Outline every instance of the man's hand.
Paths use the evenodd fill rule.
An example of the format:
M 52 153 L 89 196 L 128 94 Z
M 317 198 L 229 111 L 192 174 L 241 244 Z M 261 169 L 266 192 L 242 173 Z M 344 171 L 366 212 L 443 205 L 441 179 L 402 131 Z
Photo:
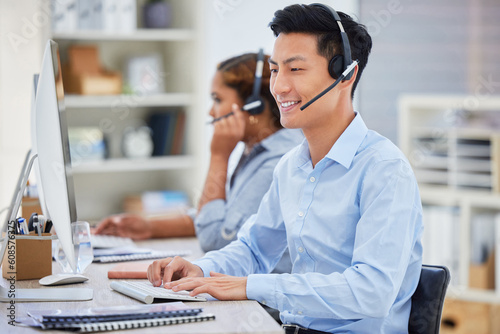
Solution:
M 101 221 L 94 233 L 97 234 L 112 235 L 131 238 L 135 240 L 142 240 L 152 238 L 152 227 L 150 221 L 138 215 L 128 214 L 121 214 L 108 217 Z
M 246 291 L 247 277 L 236 277 L 213 272 L 209 272 L 211 277 L 190 277 L 182 278 L 176 281 L 166 283 L 164 287 L 172 289 L 172 291 L 191 290 L 189 295 L 195 296 L 201 293 L 207 293 L 220 300 L 247 300 Z
M 148 268 L 147 275 L 150 282 L 156 287 L 161 286 L 162 280 L 164 284 L 171 282 L 173 280 L 177 280 L 186 277 L 203 277 L 203 272 L 200 267 L 178 256 L 154 261 Z

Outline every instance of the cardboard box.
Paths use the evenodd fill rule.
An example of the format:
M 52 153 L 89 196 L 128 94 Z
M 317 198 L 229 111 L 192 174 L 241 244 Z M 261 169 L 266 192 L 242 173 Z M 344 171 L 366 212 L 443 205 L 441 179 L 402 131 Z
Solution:
M 68 53 L 69 61 L 63 67 L 63 82 L 66 93 L 70 93 L 86 95 L 114 95 L 121 94 L 122 90 L 122 77 L 120 73 L 107 71 L 101 68 L 98 56 L 98 51 L 96 46 L 78 45 L 74 45 L 68 48 Z
M 499 308 L 495 305 L 477 302 L 472 302 L 447 298 L 444 304 L 442 316 L 440 334 L 468 334 L 472 333 L 477 334 L 484 334 L 497 333 L 498 326 L 497 321 Z
M 495 290 L 495 252 L 492 252 L 488 259 L 485 263 L 481 264 L 470 264 L 469 271 L 469 287 L 473 288 Z
M 122 91 L 122 78 L 120 74 L 116 72 L 106 72 L 96 75 L 86 74 L 74 75 L 69 72 L 69 74 L 63 74 L 64 79 L 63 80 L 66 93 L 85 95 L 119 95 Z M 63 73 L 68 73 L 68 71 L 63 71 Z
M 39 279 L 52 274 L 52 237 L 50 233 L 43 233 L 41 237 L 32 233 L 29 235 L 15 235 L 14 239 L 9 240 L 5 254 L 2 263 L 2 274 L 4 278 L 9 279 L 13 277 L 17 280 Z

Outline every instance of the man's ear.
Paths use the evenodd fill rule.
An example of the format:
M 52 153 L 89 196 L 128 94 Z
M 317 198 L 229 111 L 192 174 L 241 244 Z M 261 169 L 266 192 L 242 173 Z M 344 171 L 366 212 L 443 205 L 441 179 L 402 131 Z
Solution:
M 356 79 L 359 67 L 359 64 L 357 64 L 354 69 L 353 72 L 354 70 L 353 74 L 350 79 L 345 81 L 347 83 L 354 83 L 354 82 Z
M 353 85 L 355 80 L 356 80 L 359 65 L 356 65 L 353 71 L 353 74 L 349 80 L 342 81 L 342 82 L 338 85 L 343 88 L 340 89 L 344 89 L 348 87 Z

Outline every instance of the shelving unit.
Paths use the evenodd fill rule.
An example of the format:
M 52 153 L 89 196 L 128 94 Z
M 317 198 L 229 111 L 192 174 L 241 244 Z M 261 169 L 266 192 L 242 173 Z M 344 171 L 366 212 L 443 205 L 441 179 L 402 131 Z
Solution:
M 168 1 L 172 12 L 171 27 L 163 29 L 153 29 L 141 28 L 141 8 L 145 1 L 137 0 L 137 15 L 138 29 L 129 32 L 83 31 L 59 32 L 46 31 L 46 37 L 58 42 L 62 64 L 68 60 L 67 50 L 72 45 L 97 45 L 101 65 L 108 70 L 125 73 L 125 65 L 129 57 L 154 54 L 161 55 L 163 68 L 161 75 L 165 88 L 164 92 L 151 94 L 121 95 L 103 95 L 95 96 L 66 94 L 65 99 L 68 127 L 100 127 L 107 141 L 108 158 L 101 161 L 83 161 L 72 166 L 78 215 L 80 220 L 98 221 L 105 216 L 122 211 L 122 201 L 125 196 L 145 191 L 170 189 L 185 191 L 194 201 L 200 184 L 200 149 L 203 133 L 200 120 L 205 117 L 201 108 L 196 76 L 200 67 L 198 54 L 200 46 L 200 0 Z M 165 113 L 170 111 L 183 111 L 186 115 L 183 151 L 182 155 L 163 156 L 135 159 L 126 158 L 121 150 L 123 132 L 126 128 L 146 125 L 150 113 Z
M 405 95 L 399 100 L 399 146 L 408 158 L 416 174 L 424 207 L 424 230 L 430 231 L 441 243 L 438 248 L 425 249 L 426 235 L 424 231 L 424 261 L 440 253 L 450 252 L 444 247 L 453 247 L 455 262 L 440 263 L 449 266 L 452 271 L 452 283 L 448 292 L 448 297 L 460 300 L 496 304 L 500 304 L 500 286 L 496 285 L 496 289 L 470 288 L 471 260 L 474 252 L 473 233 L 479 215 L 486 214 L 496 217 L 494 229 L 498 230 L 500 226 L 500 193 L 499 182 L 500 158 L 500 96 L 449 96 Z M 449 211 L 449 215 L 440 220 L 431 219 L 432 207 Z M 449 221 L 448 230 L 438 230 L 445 225 Z M 494 240 L 494 245 L 499 245 L 500 240 Z
M 96 162 L 86 162 L 72 168 L 73 173 L 77 175 L 80 174 L 105 173 L 126 172 L 132 172 L 136 171 L 139 172 L 154 171 L 187 169 L 192 168 L 194 159 L 192 156 L 182 155 L 184 156 L 160 157 L 154 157 L 147 159 L 120 159 L 118 158 Z
M 87 108 L 91 111 L 96 108 L 106 108 L 114 104 L 118 105 L 140 107 L 185 106 L 190 106 L 193 100 L 193 95 L 188 93 L 166 93 L 162 94 L 157 94 L 144 97 L 139 97 L 131 95 L 120 95 L 116 96 L 112 95 L 90 96 L 72 95 L 65 95 L 65 104 L 68 109 Z
M 190 29 L 170 28 L 168 29 L 137 29 L 136 31 L 128 33 L 93 31 L 78 31 L 70 33 L 53 33 L 52 38 L 59 40 L 79 40 L 86 41 L 90 40 L 97 41 L 170 41 L 190 41 L 194 39 L 195 33 Z

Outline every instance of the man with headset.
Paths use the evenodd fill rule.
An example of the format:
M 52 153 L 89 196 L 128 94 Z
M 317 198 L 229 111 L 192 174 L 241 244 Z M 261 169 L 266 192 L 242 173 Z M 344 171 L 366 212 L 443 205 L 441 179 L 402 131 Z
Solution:
M 372 41 L 364 26 L 355 22 L 347 15 L 323 5 L 290 5 L 276 12 L 270 26 L 276 37 L 271 60 L 271 90 L 280 108 L 281 122 L 286 128 L 301 128 L 306 138 L 303 143 L 283 157 L 274 171 L 273 183 L 261 203 L 258 212 L 247 221 L 238 234 L 238 239 L 221 250 L 209 253 L 203 258 L 192 263 L 180 258 L 157 260 L 148 269 L 149 280 L 157 287 L 161 284 L 174 290 L 192 290 L 190 294 L 208 293 L 221 300 L 252 299 L 279 309 L 286 333 L 407 333 L 412 294 L 418 283 L 421 267 L 422 208 L 416 180 L 405 157 L 390 141 L 365 126 L 360 114 L 354 111 L 352 104 L 353 93 L 368 59 Z M 292 274 L 268 274 L 288 245 L 293 265 Z M 235 109 L 235 117 L 241 117 L 241 112 Z

